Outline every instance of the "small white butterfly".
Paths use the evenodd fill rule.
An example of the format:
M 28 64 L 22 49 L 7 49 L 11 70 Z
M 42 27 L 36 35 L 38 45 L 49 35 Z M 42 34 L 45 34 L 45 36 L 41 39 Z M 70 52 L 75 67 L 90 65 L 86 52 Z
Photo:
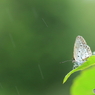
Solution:
M 74 57 L 73 55 L 74 61 L 73 59 L 74 64 L 74 68 L 78 67 L 79 66 L 87 60 L 87 57 L 88 59 L 91 55 L 92 57 L 92 52 L 90 48 L 87 44 L 85 40 L 82 36 L 77 36 L 75 41 L 74 48 Z

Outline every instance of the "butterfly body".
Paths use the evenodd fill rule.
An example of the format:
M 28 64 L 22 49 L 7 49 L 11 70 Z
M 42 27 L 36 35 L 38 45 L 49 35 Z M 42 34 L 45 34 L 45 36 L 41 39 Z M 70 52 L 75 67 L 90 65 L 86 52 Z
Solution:
M 92 52 L 90 48 L 87 44 L 85 40 L 82 36 L 77 36 L 75 41 L 74 48 L 73 57 L 74 61 L 73 59 L 74 64 L 74 68 L 79 66 L 87 60 L 87 57 L 88 59 L 91 55 L 92 57 Z

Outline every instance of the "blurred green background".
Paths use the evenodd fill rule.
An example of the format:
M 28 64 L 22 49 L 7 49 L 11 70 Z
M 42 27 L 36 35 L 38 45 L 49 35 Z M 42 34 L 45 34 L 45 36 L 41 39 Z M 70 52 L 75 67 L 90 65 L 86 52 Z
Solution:
M 95 36 L 95 1 L 93 0 L 1 0 L 0 3 L 0 95 L 70 95 L 70 89 L 73 79 L 80 73 L 76 73 L 71 76 L 65 84 L 62 84 L 63 79 L 66 74 L 71 70 L 72 70 L 73 66 L 72 62 L 68 62 L 66 63 L 60 64 L 60 62 L 72 59 L 73 53 L 73 47 L 76 36 L 80 35 L 84 37 L 90 46 L 93 52 L 94 49 L 95 51 L 95 44 L 94 46 Z

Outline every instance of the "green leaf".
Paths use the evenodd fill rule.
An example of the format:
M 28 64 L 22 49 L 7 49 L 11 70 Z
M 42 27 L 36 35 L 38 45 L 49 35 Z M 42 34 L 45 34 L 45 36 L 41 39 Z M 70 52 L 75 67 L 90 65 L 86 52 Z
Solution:
M 74 80 L 72 85 L 70 91 L 71 94 L 69 95 L 95 95 L 95 66 L 94 66 L 90 68 L 82 71 Z
M 91 66 L 95 65 L 95 55 L 93 55 L 89 58 L 88 58 L 86 62 L 85 62 L 80 66 L 75 69 L 74 69 L 67 74 L 63 80 L 63 83 L 65 83 L 72 73 L 73 74 L 75 72 L 86 69 L 87 68 Z

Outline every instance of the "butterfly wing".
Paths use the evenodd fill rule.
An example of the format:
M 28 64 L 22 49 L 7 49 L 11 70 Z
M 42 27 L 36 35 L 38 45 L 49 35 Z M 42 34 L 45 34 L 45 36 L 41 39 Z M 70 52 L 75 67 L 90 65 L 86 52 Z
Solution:
M 84 62 L 85 62 L 87 58 L 91 56 L 92 54 L 90 47 L 88 46 L 86 42 L 82 36 L 77 36 L 76 39 L 74 46 L 74 61 L 72 62 L 76 62 L 78 65 L 79 66 Z

